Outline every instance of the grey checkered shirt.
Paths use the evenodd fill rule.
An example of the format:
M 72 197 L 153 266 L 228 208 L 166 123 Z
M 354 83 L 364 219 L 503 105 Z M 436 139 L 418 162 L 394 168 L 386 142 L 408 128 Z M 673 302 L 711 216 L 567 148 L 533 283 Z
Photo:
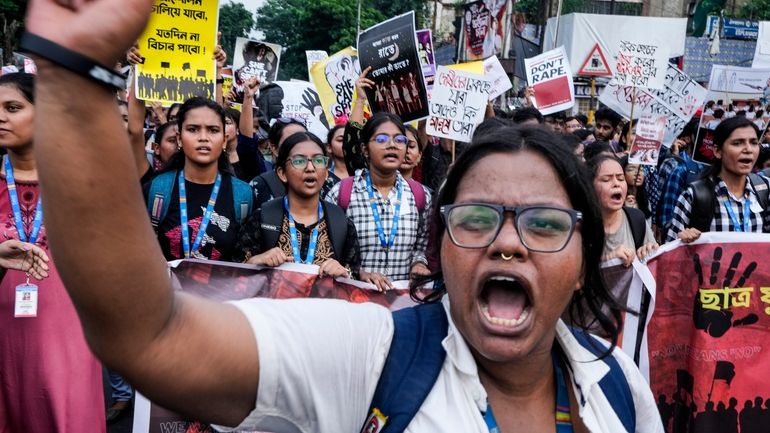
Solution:
M 408 279 L 411 266 L 418 262 L 427 264 L 425 253 L 428 241 L 427 225 L 430 220 L 431 206 L 431 196 L 429 190 L 423 186 L 426 200 L 425 208 L 422 212 L 418 212 L 414 197 L 408 183 L 398 174 L 403 186 L 402 203 L 395 242 L 387 254 L 380 243 L 366 187 L 366 170 L 358 170 L 355 175 L 347 215 L 353 222 L 357 230 L 362 260 L 361 271 L 382 273 L 394 281 Z M 374 193 L 386 239 L 389 239 L 391 230 L 397 195 L 397 189 L 392 187 L 387 198 L 383 198 L 375 188 Z M 340 185 L 339 183 L 331 189 L 324 199 L 334 204 L 338 203 Z

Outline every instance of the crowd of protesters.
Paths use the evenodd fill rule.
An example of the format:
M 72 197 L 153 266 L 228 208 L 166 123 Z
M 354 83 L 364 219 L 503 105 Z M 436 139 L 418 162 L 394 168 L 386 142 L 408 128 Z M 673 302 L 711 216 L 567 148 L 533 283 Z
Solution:
M 700 112 L 661 153 L 656 166 L 628 162 L 636 125 L 606 107 L 597 110 L 591 122 L 584 114 L 541 114 L 532 104 L 509 112 L 492 107 L 468 144 L 427 136 L 424 121 L 413 127 L 387 111 L 365 116 L 365 93 L 375 85 L 364 70 L 356 83 L 358 97 L 349 116 L 338 119 L 325 138 L 313 135 L 299 118 L 266 119 L 257 109 L 234 110 L 231 95 L 223 95 L 219 83 L 214 101 L 196 96 L 166 109 L 118 91 L 111 103 L 124 111 L 124 128 L 88 138 L 100 142 L 124 135 L 133 156 L 132 165 L 115 170 L 116 177 L 136 170 L 135 187 L 140 188 L 159 249 L 166 261 L 189 258 L 235 262 L 274 267 L 289 262 L 317 265 L 321 276 L 358 279 L 383 292 L 406 280 L 415 285 L 443 273 L 449 298 L 461 305 L 464 266 L 475 264 L 464 252 L 486 247 L 503 264 L 547 252 L 538 273 L 583 275 L 581 285 L 596 284 L 573 298 L 574 287 L 558 279 L 561 297 L 546 309 L 550 339 L 541 352 L 551 359 L 551 346 L 561 346 L 552 366 L 560 375 L 565 368 L 578 378 L 582 372 L 559 357 L 582 351 L 558 320 L 564 311 L 580 303 L 602 324 L 597 331 L 614 347 L 619 331 L 612 315 L 622 310 L 592 272 L 599 261 L 619 259 L 628 267 L 635 259 L 644 260 L 662 244 L 678 239 L 690 243 L 707 231 L 770 233 L 770 210 L 758 192 L 770 186 L 763 169 L 770 164 L 770 135 L 763 134 L 768 106 L 707 104 L 708 128 L 714 130 L 716 162 L 707 168 L 693 159 Z M 155 367 L 164 375 L 181 365 L 194 370 L 193 363 L 175 364 L 168 358 L 192 353 L 172 346 L 167 352 L 135 353 L 140 338 L 118 326 L 131 326 L 127 320 L 105 320 L 107 314 L 155 323 L 163 314 L 143 316 L 117 300 L 113 308 L 89 302 L 89 284 L 73 289 L 74 259 L 51 256 L 41 202 L 35 149 L 46 121 L 63 122 L 47 111 L 45 120 L 36 120 L 41 104 L 50 103 L 50 87 L 39 100 L 34 87 L 47 86 L 45 71 L 39 77 L 17 72 L 0 76 L 0 146 L 5 152 L 0 179 L 0 274 L 0 432 L 99 432 L 129 409 L 134 383 L 164 401 L 175 401 L 181 391 L 160 391 L 138 363 L 162 359 Z M 327 400 L 344 400 L 349 389 L 373 391 L 372 383 L 351 384 L 369 371 L 355 362 L 354 344 L 387 343 L 390 339 L 348 330 L 333 339 L 336 345 L 349 336 L 351 351 L 328 379 L 309 365 L 326 340 L 294 339 L 285 343 L 297 353 L 277 353 L 280 324 L 322 337 L 336 328 L 303 320 L 315 304 L 288 306 L 268 303 L 242 309 L 258 336 L 260 356 L 257 369 L 233 370 L 233 379 L 214 387 L 204 378 L 224 355 L 209 357 L 180 389 L 217 395 L 209 409 L 186 401 L 175 405 L 224 424 L 240 421 L 255 408 L 266 412 L 305 404 L 329 410 L 307 425 L 328 427 L 345 409 L 318 396 L 299 396 L 307 387 L 328 385 L 348 368 L 350 375 Z M 463 338 L 448 332 L 465 349 L 446 349 L 451 354 L 472 354 L 484 371 L 475 373 L 493 405 L 506 400 L 503 391 L 487 384 L 505 369 L 490 366 L 506 351 L 473 334 L 473 324 L 458 322 Z M 559 414 L 579 431 L 612 431 L 617 422 L 608 403 L 589 394 L 580 405 L 556 375 L 555 393 L 565 392 L 566 412 Z M 550 299 L 533 289 L 500 281 L 482 288 L 491 315 L 496 308 L 517 310 L 516 317 L 495 320 L 510 327 Z M 295 372 L 279 372 L 282 363 L 295 363 L 317 377 L 302 384 L 291 383 L 290 395 L 262 398 L 262 391 L 282 386 L 260 376 L 266 371 L 282 378 Z M 638 417 L 656 410 L 648 389 L 631 362 L 617 355 L 633 392 Z M 28 320 L 15 319 L 16 288 L 31 281 L 39 287 L 38 317 Z M 231 409 L 223 409 L 228 386 L 248 374 L 259 376 L 259 397 L 238 395 Z M 330 314 L 348 315 L 370 331 L 384 326 L 378 311 L 333 307 Z M 570 240 L 580 230 L 589 265 L 562 268 L 555 258 L 579 252 L 581 240 Z M 511 187 L 526 205 L 505 203 L 474 204 L 487 188 L 506 198 Z M 117 370 L 109 373 L 112 404 L 104 411 L 101 365 L 91 350 Z M 221 336 L 228 326 L 206 331 L 203 322 L 191 326 L 203 335 L 188 343 L 199 348 Z M 565 226 L 556 239 L 544 241 L 532 225 L 544 221 Z M 514 233 L 504 223 L 512 210 L 523 253 L 495 237 Z M 241 426 L 280 428 L 282 422 L 255 412 Z M 178 314 L 208 316 L 212 307 L 184 301 Z M 137 269 L 148 264 L 127 247 L 119 266 Z M 123 236 L 135 236 L 137 224 L 103 245 L 104 251 L 125 248 Z M 462 403 L 428 400 L 425 405 L 475 414 Z M 67 172 L 50 168 L 61 161 L 44 161 L 54 182 L 68 183 Z M 107 236 L 98 226 L 91 234 L 74 224 L 71 230 L 90 238 L 88 245 Z M 506 411 L 497 409 L 491 420 L 502 425 L 517 425 Z M 243 87 L 247 101 L 259 92 L 260 83 L 254 78 Z M 130 65 L 142 62 L 141 52 L 132 47 L 124 58 Z M 220 46 L 215 50 L 218 78 L 227 60 Z M 103 118 L 104 96 L 93 101 L 93 116 Z M 659 422 L 649 420 L 635 431 L 662 431 Z M 422 414 L 414 420 L 435 429 L 443 425 Z M 93 326 L 104 326 L 110 338 L 88 335 Z M 170 309 L 170 290 L 162 304 L 145 306 L 149 310 Z M 122 177 L 103 187 L 129 191 Z M 56 237 L 70 239 L 62 227 L 63 217 L 58 217 Z M 63 259 L 70 279 L 62 279 L 56 267 Z M 447 392 L 464 378 L 444 378 Z M 339 425 L 361 425 L 359 418 L 351 416 Z M 386 352 L 370 349 L 365 356 L 385 358 Z M 254 361 L 256 355 L 237 354 L 236 360 Z M 350 405 L 365 412 L 368 400 Z M 586 174 L 578 180 L 566 174 L 569 170 Z M 303 424 L 294 411 L 288 424 Z M 587 245 L 594 239 L 604 240 L 598 249 Z M 90 225 L 91 215 L 81 214 L 82 225 Z M 76 307 L 86 318 L 84 334 Z M 453 244 L 439 240 L 445 231 Z M 264 362 L 262 348 L 274 358 Z M 268 328 L 277 334 L 264 338 Z

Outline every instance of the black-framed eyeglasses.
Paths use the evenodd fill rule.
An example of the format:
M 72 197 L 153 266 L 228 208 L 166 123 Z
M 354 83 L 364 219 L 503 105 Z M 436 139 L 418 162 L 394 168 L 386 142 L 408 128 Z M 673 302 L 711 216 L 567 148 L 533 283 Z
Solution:
M 408 141 L 409 143 L 408 137 L 402 134 L 391 136 L 387 134 L 376 134 L 371 140 L 382 146 L 384 146 L 388 144 L 392 141 L 396 147 L 402 148 L 406 148 Z
M 575 210 L 543 205 L 511 207 L 484 203 L 462 203 L 442 206 L 440 210 L 452 242 L 460 248 L 486 248 L 496 239 L 502 227 L 505 212 L 512 212 L 514 216 L 514 224 L 522 243 L 531 252 L 558 252 L 565 248 L 571 238 L 577 223 L 582 220 L 582 213 Z
M 292 166 L 299 169 L 303 169 L 307 166 L 308 162 L 311 162 L 315 168 L 324 168 L 328 163 L 328 157 L 320 154 L 308 157 L 304 155 L 296 155 L 288 159 Z

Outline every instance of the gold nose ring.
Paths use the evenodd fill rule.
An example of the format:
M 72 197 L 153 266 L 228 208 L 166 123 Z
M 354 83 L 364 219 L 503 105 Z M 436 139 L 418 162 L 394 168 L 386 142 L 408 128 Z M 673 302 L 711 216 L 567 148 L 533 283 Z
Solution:
M 508 261 L 512 260 L 514 256 L 512 255 L 507 255 L 503 253 L 500 254 L 500 255 L 503 260 Z

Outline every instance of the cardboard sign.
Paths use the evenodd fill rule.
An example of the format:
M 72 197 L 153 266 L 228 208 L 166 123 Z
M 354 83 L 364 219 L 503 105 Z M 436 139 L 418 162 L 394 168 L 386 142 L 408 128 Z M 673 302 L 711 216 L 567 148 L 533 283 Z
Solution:
M 374 81 L 374 87 L 367 90 L 367 99 L 373 113 L 386 112 L 397 114 L 405 122 L 422 119 L 428 116 L 428 102 L 422 70 L 418 56 L 414 22 L 414 12 L 412 11 L 378 24 L 367 29 L 360 34 L 358 40 L 358 48 L 359 60 L 362 70 L 371 67 L 368 78 Z
M 433 83 L 435 78 L 436 68 L 432 38 L 432 33 L 430 29 L 423 29 L 416 32 L 418 56 L 421 66 L 426 88 L 429 96 L 432 89 Z
M 672 65 L 668 65 L 665 82 L 662 89 L 654 90 L 624 86 L 612 79 L 599 96 L 599 101 L 624 116 L 630 117 L 631 100 L 635 100 L 634 117 L 637 118 L 645 114 L 660 115 L 667 118 L 666 134 L 664 136 L 663 145 L 667 147 L 671 145 L 695 113 L 704 103 L 708 92 L 690 77 Z
M 608 63 L 601 49 L 601 47 L 598 43 L 596 43 L 586 59 L 583 63 L 578 72 L 578 75 L 593 76 L 605 76 L 609 77 L 613 75 Z
M 216 42 L 218 15 L 218 1 L 212 0 L 191 1 L 177 4 L 156 0 L 146 28 L 138 39 L 138 46 L 145 59 L 144 63 L 136 65 L 136 82 L 135 93 L 139 99 L 147 101 L 159 101 L 167 105 L 173 103 L 181 103 L 195 95 L 213 99 L 215 88 L 215 62 L 213 52 Z
M 644 114 L 639 119 L 635 127 L 635 136 L 630 151 L 628 163 L 635 164 L 656 166 L 664 137 L 667 123 L 667 119 L 665 116 Z
M 355 82 L 361 73 L 361 69 L 358 60 L 358 52 L 353 47 L 348 47 L 317 63 L 311 69 L 311 74 L 329 124 L 334 124 L 336 118 L 349 115 L 351 110 L 355 92 Z
M 313 78 L 310 72 L 315 64 L 320 62 L 328 58 L 328 52 L 321 50 L 307 50 L 306 53 L 309 81 L 313 84 Z
M 234 53 L 233 66 L 236 86 L 242 86 L 245 81 L 252 77 L 258 77 L 262 84 L 265 84 L 276 80 L 280 61 L 281 46 L 275 44 L 243 38 L 237 38 Z
M 546 115 L 565 110 L 574 106 L 574 87 L 570 65 L 563 47 L 559 47 L 535 57 L 524 60 L 528 83 L 534 90 L 535 105 L 542 114 Z
M 276 81 L 275 84 L 281 88 L 283 93 L 281 117 L 286 118 L 302 119 L 305 123 L 308 131 L 314 134 L 322 140 L 325 140 L 330 127 L 325 115 L 323 109 L 319 96 L 315 88 L 311 83 L 302 81 Z
M 489 79 L 492 84 L 492 88 L 489 95 L 489 100 L 492 100 L 503 94 L 513 87 L 511 81 L 496 55 L 484 60 L 484 75 Z
M 626 86 L 641 87 L 652 89 L 660 89 L 664 86 L 668 62 L 669 53 L 662 44 L 654 43 L 639 43 L 623 39 L 620 42 L 614 77 L 621 84 Z
M 490 81 L 484 76 L 439 66 L 430 104 L 430 117 L 428 121 L 426 130 L 429 135 L 457 140 L 463 142 L 470 142 L 476 126 L 483 121 L 485 111 L 489 93 L 492 87 Z

